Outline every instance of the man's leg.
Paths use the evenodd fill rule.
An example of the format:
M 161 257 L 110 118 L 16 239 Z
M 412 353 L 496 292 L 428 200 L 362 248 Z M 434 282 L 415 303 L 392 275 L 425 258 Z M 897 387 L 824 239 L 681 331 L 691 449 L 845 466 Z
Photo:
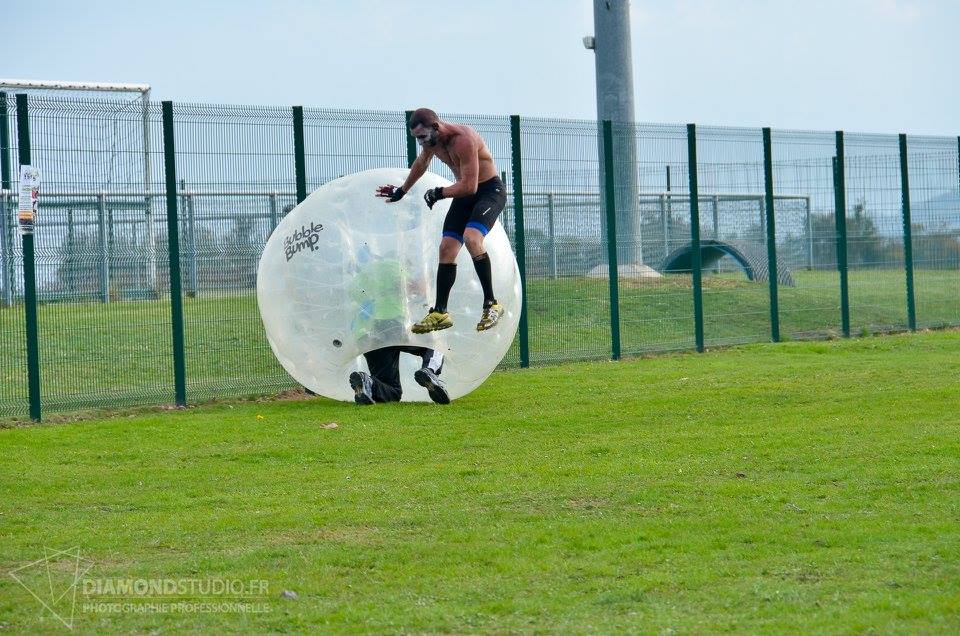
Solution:
M 462 237 L 445 233 L 441 240 L 439 251 L 439 261 L 437 279 L 437 289 L 436 302 L 434 308 L 437 312 L 446 313 L 449 296 L 456 278 L 456 260 L 462 244 Z
M 453 326 L 452 320 L 447 310 L 449 295 L 456 278 L 456 265 L 455 260 L 461 245 L 460 241 L 445 235 L 440 242 L 440 261 L 438 267 L 436 283 L 437 287 L 435 304 L 424 318 L 412 326 L 411 331 L 417 334 L 427 333 L 448 328 Z
M 439 375 L 441 373 L 444 362 L 444 357 L 441 352 L 427 347 L 411 346 L 404 345 L 396 347 L 402 352 L 421 358 L 421 368 L 427 368 Z
M 370 372 L 369 397 L 372 402 L 382 403 L 400 401 L 402 394 L 402 390 L 399 373 L 399 356 L 401 351 L 401 347 L 385 347 L 364 354 Z M 351 387 L 355 383 L 351 374 Z M 371 403 L 364 400 L 363 403 Z
M 476 200 L 464 230 L 464 241 L 473 261 L 476 272 L 484 294 L 483 313 L 476 330 L 482 331 L 492 328 L 503 314 L 503 307 L 498 303 L 493 291 L 491 262 L 484 246 L 485 236 L 494 226 L 506 203 L 505 189 L 499 178 L 494 177 L 478 186 Z
M 493 291 L 491 263 L 483 243 L 486 234 L 477 227 L 466 227 L 464 234 L 465 244 L 472 258 L 475 269 L 483 290 L 485 307 L 497 303 Z
M 493 292 L 491 262 L 483 246 L 484 233 L 474 227 L 468 227 L 465 231 L 465 241 L 471 254 L 473 261 L 484 295 L 482 314 L 476 327 L 477 331 L 485 331 L 497 324 L 504 311 L 502 305 L 498 303 Z
M 452 327 L 453 323 L 447 309 L 449 295 L 456 278 L 456 259 L 464 240 L 463 232 L 473 208 L 473 197 L 454 198 L 443 224 L 443 234 L 440 245 L 439 262 L 437 274 L 437 289 L 436 302 L 425 318 L 414 324 L 411 330 L 415 333 L 420 334 Z

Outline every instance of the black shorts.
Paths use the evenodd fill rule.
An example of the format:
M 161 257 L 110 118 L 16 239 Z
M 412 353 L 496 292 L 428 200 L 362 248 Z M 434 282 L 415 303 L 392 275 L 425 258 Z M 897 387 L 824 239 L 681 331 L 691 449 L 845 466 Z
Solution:
M 473 195 L 453 199 L 443 225 L 443 236 L 453 238 L 463 243 L 463 234 L 466 228 L 473 228 L 479 231 L 485 236 L 493 227 L 496 221 L 506 204 L 506 195 L 505 188 L 500 178 L 496 176 L 479 184 L 476 191 Z

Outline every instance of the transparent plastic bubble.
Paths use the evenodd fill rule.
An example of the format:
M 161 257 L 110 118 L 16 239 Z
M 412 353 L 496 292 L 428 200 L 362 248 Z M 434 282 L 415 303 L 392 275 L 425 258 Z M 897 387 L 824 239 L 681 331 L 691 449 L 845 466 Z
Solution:
M 521 288 L 518 265 L 500 220 L 485 238 L 485 248 L 491 259 L 494 291 L 506 314 L 491 331 L 475 331 L 482 310 L 483 294 L 467 248 L 459 252 L 457 278 L 447 305 L 455 326 L 428 334 L 412 334 L 409 326 L 424 317 L 435 299 L 439 246 L 444 218 L 451 200 L 440 200 L 431 211 L 422 199 L 427 189 L 451 184 L 440 176 L 427 172 L 404 198 L 393 204 L 375 196 L 378 186 L 403 183 L 409 171 L 402 169 L 374 169 L 341 177 L 320 187 L 283 219 L 266 243 L 258 268 L 257 293 L 260 312 L 271 348 L 284 369 L 298 382 L 318 394 L 338 400 L 353 400 L 347 377 L 353 371 L 367 369 L 362 353 L 387 346 L 420 346 L 439 350 L 445 357 L 441 376 L 452 399 L 463 396 L 479 386 L 497 366 L 513 342 L 519 320 Z M 427 391 L 414 382 L 412 375 L 422 362 L 418 357 L 400 353 L 403 401 L 429 401 Z

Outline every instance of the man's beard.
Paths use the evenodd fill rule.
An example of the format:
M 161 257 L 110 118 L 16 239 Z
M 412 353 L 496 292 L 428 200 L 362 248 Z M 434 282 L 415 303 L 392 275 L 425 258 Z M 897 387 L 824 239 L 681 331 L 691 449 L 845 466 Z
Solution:
M 434 147 L 438 145 L 438 141 L 439 135 L 438 131 L 431 131 L 427 139 L 423 140 L 424 141 L 420 144 L 425 147 Z

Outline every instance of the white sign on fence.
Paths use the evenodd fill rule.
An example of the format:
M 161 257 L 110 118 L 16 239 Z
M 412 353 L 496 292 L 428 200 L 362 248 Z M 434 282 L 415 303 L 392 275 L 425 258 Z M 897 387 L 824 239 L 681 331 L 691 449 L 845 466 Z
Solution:
M 40 184 L 40 172 L 38 168 L 27 165 L 21 165 L 20 170 L 19 198 L 18 207 L 18 222 L 21 235 L 32 234 L 34 230 L 38 208 L 38 199 Z

